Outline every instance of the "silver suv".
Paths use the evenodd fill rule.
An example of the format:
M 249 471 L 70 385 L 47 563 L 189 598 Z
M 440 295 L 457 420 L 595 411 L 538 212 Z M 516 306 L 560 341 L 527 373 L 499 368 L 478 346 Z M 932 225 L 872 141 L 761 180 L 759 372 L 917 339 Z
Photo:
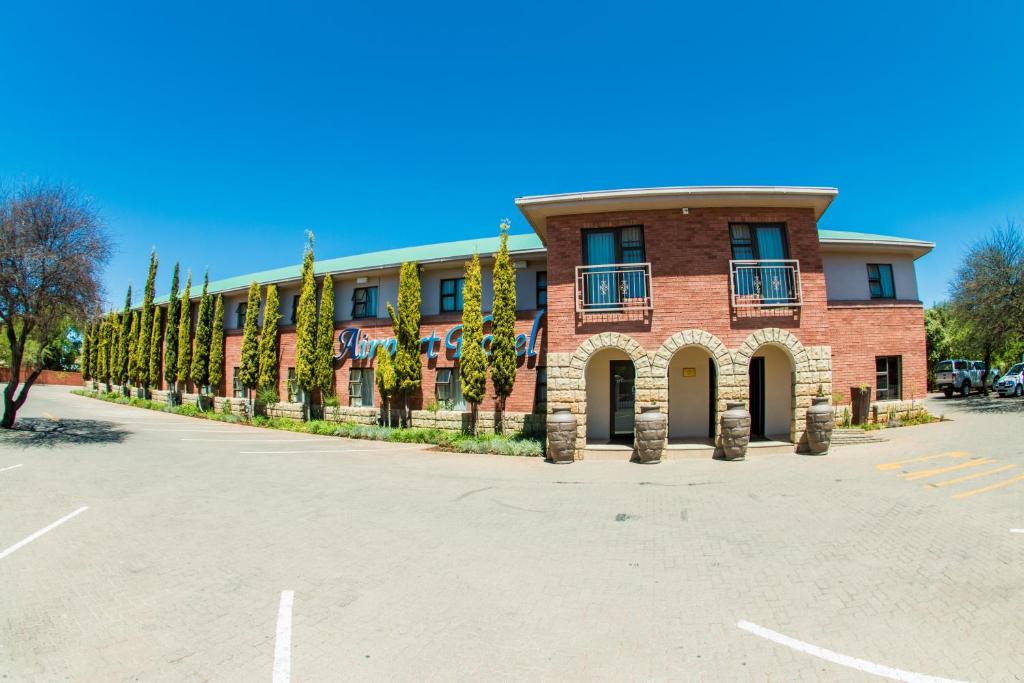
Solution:
M 969 395 L 972 389 L 981 389 L 985 365 L 983 361 L 958 359 L 954 360 L 945 360 L 938 363 L 935 369 L 935 382 L 948 399 L 956 392 L 965 397 Z M 986 383 L 989 387 L 993 387 L 999 371 L 993 368 L 987 374 Z
M 1024 393 L 1024 363 L 1019 363 L 1012 366 L 996 385 L 996 390 L 1002 398 L 1012 395 L 1016 397 L 1021 397 Z

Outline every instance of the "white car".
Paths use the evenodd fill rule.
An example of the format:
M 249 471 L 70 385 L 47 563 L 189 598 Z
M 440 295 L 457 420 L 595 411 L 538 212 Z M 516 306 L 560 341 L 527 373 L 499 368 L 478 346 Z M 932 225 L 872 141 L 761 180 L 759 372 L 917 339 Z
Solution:
M 1024 393 L 1024 363 L 1019 363 L 1012 366 L 1007 372 L 996 384 L 996 390 L 1001 397 L 1006 397 L 1012 395 L 1016 397 L 1021 397 Z

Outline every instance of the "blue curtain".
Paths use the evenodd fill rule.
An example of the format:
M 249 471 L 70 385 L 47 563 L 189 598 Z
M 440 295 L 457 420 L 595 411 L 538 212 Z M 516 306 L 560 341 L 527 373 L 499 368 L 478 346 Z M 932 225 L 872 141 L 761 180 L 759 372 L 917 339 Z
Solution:
M 787 270 L 783 267 L 767 266 L 761 269 L 760 274 L 762 297 L 766 304 L 783 303 L 789 299 L 790 286 L 787 280 Z M 757 227 L 756 232 L 759 259 L 785 259 L 785 247 L 781 227 Z
M 614 268 L 606 269 L 591 269 L 585 277 L 584 288 L 585 303 L 589 306 L 604 306 L 611 307 L 615 306 L 618 298 L 616 273 Z M 593 265 L 614 264 L 616 259 L 615 235 L 611 232 L 592 232 L 586 234 L 586 245 L 587 265 Z

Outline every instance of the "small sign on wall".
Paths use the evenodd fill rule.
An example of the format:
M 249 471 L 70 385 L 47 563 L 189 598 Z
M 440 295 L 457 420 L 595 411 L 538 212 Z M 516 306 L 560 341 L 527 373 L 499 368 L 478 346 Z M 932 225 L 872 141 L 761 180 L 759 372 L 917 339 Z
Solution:
M 696 368 L 692 367 L 684 367 L 682 370 L 682 376 L 685 378 L 692 378 L 696 377 Z

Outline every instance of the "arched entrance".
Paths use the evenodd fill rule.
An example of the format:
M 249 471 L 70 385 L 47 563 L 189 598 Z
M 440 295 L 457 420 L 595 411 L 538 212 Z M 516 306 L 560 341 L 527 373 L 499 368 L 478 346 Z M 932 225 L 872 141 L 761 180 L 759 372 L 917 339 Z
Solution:
M 773 344 L 766 344 L 756 349 L 748 365 L 749 383 L 749 409 L 751 416 L 751 438 L 761 440 L 773 440 L 789 442 L 792 437 L 793 419 L 795 400 L 795 366 L 789 354 L 781 348 Z
M 685 443 L 713 445 L 716 427 L 718 373 L 715 360 L 706 348 L 698 346 L 688 346 L 676 351 L 668 366 L 668 435 L 670 443 Z
M 585 369 L 586 403 L 586 437 L 588 445 L 619 444 L 633 446 L 634 423 L 636 408 L 636 369 L 632 360 L 622 349 L 611 347 L 598 350 L 590 356 Z

